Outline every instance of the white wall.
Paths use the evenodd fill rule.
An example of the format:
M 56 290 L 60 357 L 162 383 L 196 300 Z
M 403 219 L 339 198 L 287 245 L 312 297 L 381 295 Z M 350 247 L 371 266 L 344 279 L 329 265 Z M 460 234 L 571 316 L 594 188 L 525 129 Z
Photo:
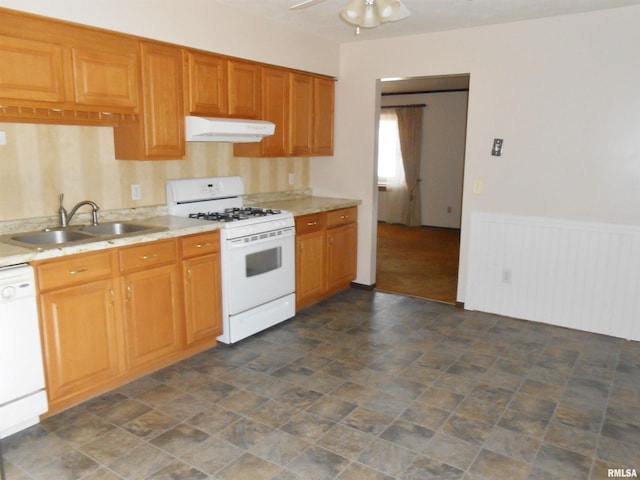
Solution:
M 314 191 L 364 199 L 360 209 L 358 283 L 369 284 L 375 283 L 375 247 L 376 191 L 374 185 L 374 127 L 378 98 L 376 79 L 386 77 L 408 77 L 470 73 L 470 87 L 463 203 L 461 259 L 457 300 L 464 301 L 468 259 L 469 214 L 475 211 L 496 212 L 622 224 L 640 225 L 640 64 L 637 60 L 640 41 L 640 7 L 634 6 L 590 13 L 378 41 L 349 43 L 341 46 L 341 77 L 337 87 L 336 130 L 336 156 L 329 159 L 312 159 L 311 182 Z M 504 157 L 491 157 L 490 152 L 493 137 L 504 138 Z M 472 179 L 481 179 L 485 188 L 481 195 L 471 195 Z
M 466 129 L 467 104 L 468 92 L 439 92 L 437 93 L 382 96 L 381 105 L 425 104 L 423 119 L 423 132 L 420 191 L 421 195 L 421 225 L 451 228 L 460 228 L 462 209 L 462 190 Z M 385 192 L 378 192 L 378 219 L 382 219 L 381 215 L 385 202 Z
M 231 9 L 202 0 L 0 0 L 0 6 L 46 16 L 99 27 L 200 49 L 337 77 L 339 64 L 338 44 L 325 39 L 265 23 L 262 18 L 238 14 Z

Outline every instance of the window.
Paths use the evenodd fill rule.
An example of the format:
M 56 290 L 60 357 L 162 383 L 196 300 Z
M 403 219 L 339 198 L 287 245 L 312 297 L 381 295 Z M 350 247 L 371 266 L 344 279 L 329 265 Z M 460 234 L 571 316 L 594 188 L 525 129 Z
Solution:
M 387 111 L 383 110 L 380 117 L 379 128 L 378 161 L 378 184 L 382 186 L 387 186 L 392 185 L 404 180 L 404 172 L 399 138 L 397 116 L 393 110 Z

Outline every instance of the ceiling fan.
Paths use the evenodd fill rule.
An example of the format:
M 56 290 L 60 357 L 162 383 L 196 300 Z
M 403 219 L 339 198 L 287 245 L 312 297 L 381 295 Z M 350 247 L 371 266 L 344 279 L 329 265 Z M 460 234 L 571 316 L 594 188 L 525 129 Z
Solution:
M 410 12 L 401 0 L 349 0 L 346 6 L 340 11 L 340 17 L 348 23 L 356 26 L 356 34 L 358 34 L 360 27 L 365 28 L 372 28 L 389 21 L 397 21 L 405 18 L 409 16 Z M 297 9 L 310 7 L 326 0 L 305 0 L 290 7 L 290 9 Z

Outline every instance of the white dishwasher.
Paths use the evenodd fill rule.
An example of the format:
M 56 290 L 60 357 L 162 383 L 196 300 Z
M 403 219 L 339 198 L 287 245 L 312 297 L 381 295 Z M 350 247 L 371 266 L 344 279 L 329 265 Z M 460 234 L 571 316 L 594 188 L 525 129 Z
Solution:
M 34 274 L 31 266 L 24 264 L 0 268 L 0 439 L 37 423 L 41 414 L 47 411 L 48 407 L 45 387 Z

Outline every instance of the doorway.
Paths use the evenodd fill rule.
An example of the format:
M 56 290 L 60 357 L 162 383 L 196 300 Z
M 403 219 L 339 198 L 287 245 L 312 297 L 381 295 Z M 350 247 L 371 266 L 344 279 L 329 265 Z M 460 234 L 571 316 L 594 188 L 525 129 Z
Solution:
M 386 212 L 387 186 L 378 181 L 376 271 L 376 289 L 455 304 L 458 279 L 460 233 L 462 206 L 462 192 L 469 84 L 470 75 L 454 75 L 400 79 L 380 80 L 380 105 L 385 107 L 424 104 L 420 183 L 421 203 L 421 225 L 412 227 L 392 223 L 393 216 Z

